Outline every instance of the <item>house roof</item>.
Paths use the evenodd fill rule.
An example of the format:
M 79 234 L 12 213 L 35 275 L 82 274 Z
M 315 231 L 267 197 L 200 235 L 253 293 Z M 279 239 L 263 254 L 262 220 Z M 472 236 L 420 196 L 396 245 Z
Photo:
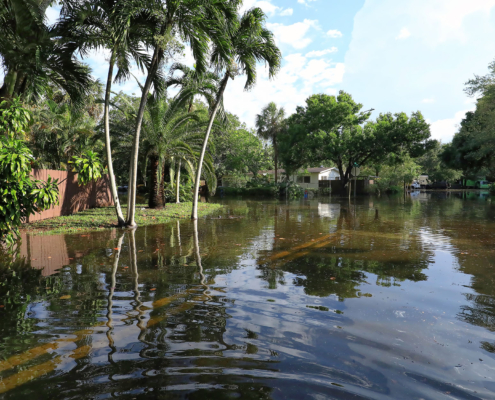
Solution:
M 337 168 L 331 167 L 316 167 L 314 168 L 307 168 L 306 170 L 310 173 L 320 173 L 329 170 L 335 169 Z
M 257 173 L 260 175 L 264 175 L 268 174 L 270 175 L 274 175 L 275 171 L 276 170 L 262 170 Z M 278 169 L 278 174 L 280 174 L 285 173 L 285 169 Z M 253 175 L 252 171 L 246 174 L 249 175 Z
M 298 172 L 300 172 L 317 173 L 319 173 L 330 170 L 337 170 L 337 168 L 333 167 L 314 167 L 312 168 L 308 168 L 302 169 Z M 274 175 L 275 171 L 276 170 L 263 170 L 258 172 L 259 175 Z M 281 174 L 285 173 L 285 169 L 278 169 L 278 174 Z M 247 175 L 253 175 L 250 171 Z

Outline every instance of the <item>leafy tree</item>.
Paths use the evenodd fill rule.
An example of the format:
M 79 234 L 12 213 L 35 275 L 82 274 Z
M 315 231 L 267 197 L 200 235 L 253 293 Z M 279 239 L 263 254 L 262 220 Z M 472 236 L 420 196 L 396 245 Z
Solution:
M 248 129 L 235 115 L 228 114 L 228 124 L 219 126 L 214 132 L 212 136 L 212 147 L 214 150 L 214 161 L 215 169 L 218 179 L 222 179 L 223 175 L 238 176 L 244 178 L 247 173 L 251 172 L 254 178 L 256 178 L 260 170 L 273 168 L 271 147 L 264 144 L 262 140 L 256 135 L 254 131 Z
M 419 157 L 416 161 L 421 168 L 421 173 L 427 175 L 430 181 L 435 182 L 443 181 L 452 182 L 461 178 L 462 174 L 461 170 L 449 168 L 442 160 L 442 155 L 447 145 L 443 145 L 439 142 L 435 140 L 432 144 L 432 148 L 427 151 L 423 156 Z
M 270 77 L 274 76 L 280 67 L 281 59 L 281 53 L 276 44 L 272 33 L 264 25 L 266 17 L 261 8 L 254 8 L 244 13 L 242 17 L 237 17 L 237 23 L 233 25 L 233 29 L 227 31 L 229 41 L 233 50 L 233 57 L 225 57 L 224 47 L 221 42 L 216 42 L 212 54 L 212 63 L 218 71 L 225 71 L 220 83 L 215 103 L 211 109 L 209 124 L 205 136 L 199 160 L 195 184 L 191 219 L 197 219 L 198 196 L 202 167 L 211 130 L 217 113 L 223 100 L 223 95 L 229 79 L 233 79 L 240 74 L 246 74 L 245 90 L 253 87 L 256 81 L 256 72 L 257 62 L 263 61 L 268 64 Z
M 283 132 L 285 124 L 285 112 L 283 108 L 278 108 L 274 102 L 270 102 L 267 106 L 262 109 L 261 114 L 256 115 L 256 126 L 258 135 L 264 139 L 272 141 L 274 152 L 275 176 L 275 182 L 278 183 L 278 152 L 277 137 Z
M 45 210 L 58 203 L 58 182 L 49 178 L 46 183 L 30 178 L 31 164 L 33 157 L 24 140 L 15 138 L 26 129 L 28 120 L 26 111 L 18 106 L 18 102 L 14 102 L 13 106 L 3 111 L 0 120 L 3 126 L 10 127 L 0 133 L 0 241 L 12 245 L 19 236 L 19 227 L 31 214 Z M 2 106 L 7 106 L 3 101 Z
M 361 112 L 362 105 L 355 102 L 349 94 L 341 91 L 337 97 L 321 94 L 310 96 L 306 101 L 306 107 L 297 107 L 296 113 L 288 118 L 287 134 L 281 137 L 280 149 L 284 165 L 289 173 L 309 164 L 320 164 L 327 159 L 333 162 L 339 170 L 342 189 L 349 183 L 352 168 L 356 165 L 374 165 L 388 158 L 391 164 L 398 163 L 406 154 L 415 157 L 422 155 L 431 145 L 428 140 L 430 136 L 429 126 L 418 111 L 409 117 L 405 113 L 391 114 L 380 114 L 375 122 L 366 122 L 370 115 L 370 111 Z
M 461 122 L 459 131 L 455 135 L 451 143 L 444 147 L 442 154 L 443 161 L 452 169 L 463 170 L 463 176 L 476 179 L 480 175 L 495 177 L 495 89 L 495 61 L 489 65 L 490 71 L 486 76 L 477 76 L 466 83 L 466 93 L 472 96 L 479 95 L 475 111 L 466 113 L 465 117 Z

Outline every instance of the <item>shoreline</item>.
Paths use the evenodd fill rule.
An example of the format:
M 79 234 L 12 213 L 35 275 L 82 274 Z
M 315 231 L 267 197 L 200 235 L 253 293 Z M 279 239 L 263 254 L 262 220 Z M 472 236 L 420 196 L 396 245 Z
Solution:
M 94 232 L 117 228 L 116 221 L 115 207 L 111 207 L 94 208 L 86 210 L 67 216 L 56 217 L 24 224 L 20 230 L 21 234 L 34 235 L 43 235 L 81 233 Z M 136 205 L 136 222 L 138 226 L 143 226 L 156 225 L 182 219 L 189 219 L 190 217 L 192 202 L 178 203 L 168 203 L 165 208 L 159 209 L 149 209 L 147 205 L 141 204 Z M 198 205 L 198 218 L 204 217 L 220 211 L 225 207 L 221 204 L 200 202 Z M 121 207 L 124 215 L 127 207 Z

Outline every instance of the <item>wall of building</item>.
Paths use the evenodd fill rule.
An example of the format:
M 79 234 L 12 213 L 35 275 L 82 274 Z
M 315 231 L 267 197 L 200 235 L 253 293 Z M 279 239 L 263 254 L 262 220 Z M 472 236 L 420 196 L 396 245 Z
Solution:
M 98 207 L 108 206 L 113 204 L 110 188 L 110 182 L 107 175 L 97 181 L 80 187 L 77 182 L 77 175 L 69 171 L 46 170 L 32 169 L 31 176 L 35 179 L 42 181 L 46 181 L 49 176 L 62 182 L 59 186 L 59 205 L 39 213 L 30 216 L 27 222 L 32 222 L 60 216 L 70 215 L 86 209 Z

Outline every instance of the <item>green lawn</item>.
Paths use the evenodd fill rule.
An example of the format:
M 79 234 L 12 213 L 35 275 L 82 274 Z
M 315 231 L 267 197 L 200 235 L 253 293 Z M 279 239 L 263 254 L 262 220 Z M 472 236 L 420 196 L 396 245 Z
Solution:
M 105 207 L 86 210 L 69 216 L 62 216 L 35 222 L 23 225 L 22 231 L 31 234 L 52 234 L 82 232 L 102 230 L 116 227 L 116 220 L 115 209 L 112 207 Z M 190 218 L 192 205 L 191 201 L 179 204 L 167 204 L 166 208 L 158 210 L 150 209 L 145 204 L 138 204 L 136 208 L 136 223 L 141 226 L 165 223 L 178 219 L 186 219 Z M 202 203 L 198 203 L 198 217 L 203 217 L 220 211 L 224 207 L 220 204 Z M 123 206 L 123 213 L 125 217 L 127 207 Z

